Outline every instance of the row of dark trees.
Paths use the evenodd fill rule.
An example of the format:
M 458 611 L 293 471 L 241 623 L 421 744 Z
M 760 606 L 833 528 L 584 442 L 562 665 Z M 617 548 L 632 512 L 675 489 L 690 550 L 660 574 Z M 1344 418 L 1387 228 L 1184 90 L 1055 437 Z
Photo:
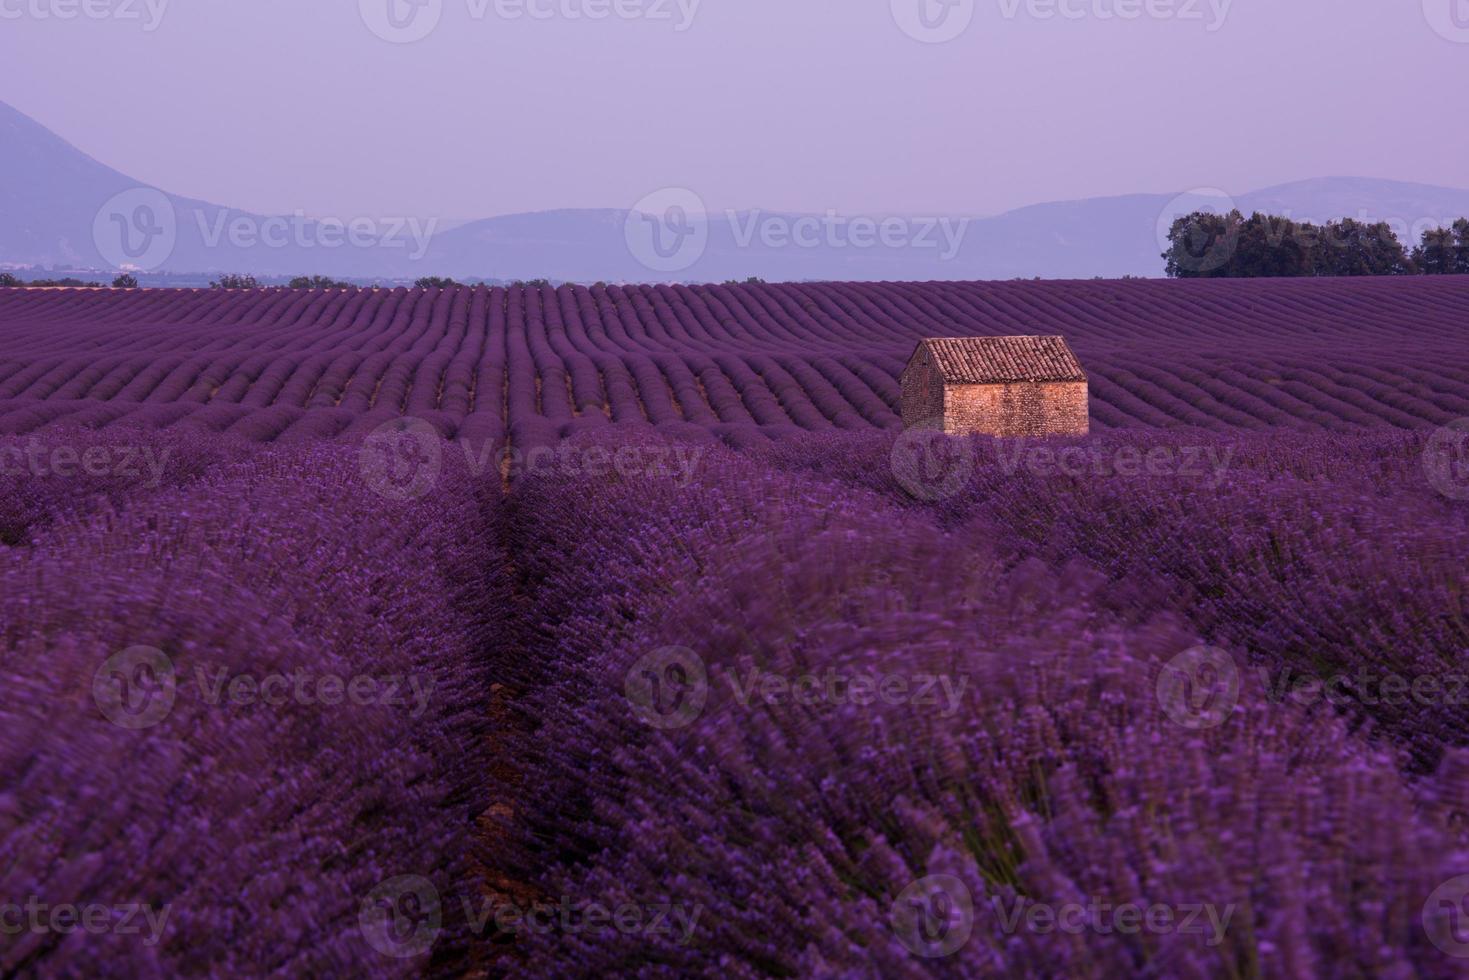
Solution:
M 297 289 L 324 288 L 352 288 L 354 284 L 349 282 L 319 275 L 293 277 L 287 284 L 288 288 Z M 252 289 L 261 288 L 261 284 L 255 276 L 242 274 L 226 274 L 210 282 L 210 289 Z
M 1418 271 L 1424 274 L 1469 274 L 1469 219 L 1460 218 L 1450 229 L 1438 228 L 1425 233 L 1419 246 L 1414 249 L 1412 260 Z
M 287 284 L 287 288 L 296 289 L 327 288 L 352 288 L 355 284 L 321 275 L 295 276 Z M 210 289 L 254 289 L 261 288 L 261 284 L 255 276 L 242 274 L 225 274 L 210 282 Z M 424 287 L 435 285 L 457 285 L 452 280 L 435 277 L 426 277 L 417 281 L 417 286 Z
M 62 286 L 100 288 L 101 283 L 84 281 L 76 278 L 23 280 L 9 272 L 0 272 L 0 287 L 45 286 Z M 253 275 L 231 273 L 222 275 L 208 283 L 210 288 L 232 290 L 262 288 L 262 283 Z M 319 275 L 293 277 L 288 284 L 288 288 L 297 289 L 320 288 L 353 288 L 353 283 Z M 415 285 L 420 288 L 449 288 L 461 285 L 455 279 L 443 277 L 429 276 L 416 280 Z M 116 277 L 112 283 L 113 288 L 128 289 L 140 287 L 137 278 L 130 274 L 123 274 Z M 549 285 L 549 281 L 543 279 L 525 283 L 532 286 Z
M 292 289 L 311 288 L 354 288 L 353 283 L 318 275 L 293 277 L 287 285 Z M 250 289 L 261 288 L 261 284 L 254 276 L 239 274 L 226 274 L 210 282 L 210 287 L 214 289 Z M 415 288 L 453 288 L 465 285 L 450 277 L 426 276 L 415 279 Z M 519 283 L 521 285 L 534 287 L 551 285 L 548 279 L 538 279 Z M 466 285 L 476 285 L 471 282 Z
M 416 288 L 454 288 L 463 285 L 476 285 L 484 283 L 461 283 L 453 278 L 434 276 L 420 277 L 415 282 Z M 550 286 L 550 280 L 543 278 L 538 279 L 516 281 L 513 285 L 536 288 Z
M 1417 274 L 1469 274 L 1469 219 L 1459 219 L 1450 227 L 1426 231 L 1410 254 L 1387 222 L 1369 224 L 1348 218 L 1319 225 L 1256 212 L 1247 219 L 1237 209 L 1224 216 L 1200 211 L 1176 219 L 1169 230 L 1169 249 L 1162 254 L 1170 278 L 1412 275 Z
M 25 281 L 11 273 L 3 272 L 0 276 L 0 287 L 77 287 L 100 288 L 100 283 L 85 281 L 72 277 L 56 279 L 40 279 Z M 117 276 L 112 283 L 112 288 L 129 289 L 138 287 L 138 280 L 129 273 Z

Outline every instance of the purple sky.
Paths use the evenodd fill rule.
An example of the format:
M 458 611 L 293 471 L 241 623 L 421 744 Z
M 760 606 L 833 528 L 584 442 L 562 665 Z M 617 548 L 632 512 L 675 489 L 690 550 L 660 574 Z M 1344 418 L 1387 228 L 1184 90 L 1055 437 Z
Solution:
M 1211 186 L 1235 193 L 1309 176 L 1356 175 L 1469 186 L 1469 130 L 1460 107 L 1469 75 L 1469 0 L 962 0 L 937 30 L 970 24 L 948 43 L 921 44 L 902 29 L 928 0 L 439 0 L 437 27 L 423 40 L 395 45 L 373 34 L 356 0 L 0 0 L 0 96 L 109 165 L 171 191 L 258 211 L 468 217 L 560 207 L 628 207 L 653 189 L 678 184 L 696 190 L 709 206 L 884 213 L 989 213 L 1045 200 Z M 564 16 L 600 6 L 615 13 L 602 21 Z M 369 15 L 386 23 L 386 0 L 361 0 Z M 501 16 L 531 6 L 551 17 Z M 432 22 L 431 6 L 409 28 Z

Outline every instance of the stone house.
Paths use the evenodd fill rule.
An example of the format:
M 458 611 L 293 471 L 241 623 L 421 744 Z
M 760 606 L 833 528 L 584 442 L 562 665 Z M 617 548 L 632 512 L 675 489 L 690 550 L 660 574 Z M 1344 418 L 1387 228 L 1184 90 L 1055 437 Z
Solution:
M 993 337 L 927 338 L 919 342 L 901 377 L 901 412 L 904 429 L 921 426 L 939 429 L 950 435 L 981 434 L 1003 437 L 1059 436 L 1085 435 L 1089 430 L 1088 379 L 1075 355 L 1062 336 L 997 336 Z

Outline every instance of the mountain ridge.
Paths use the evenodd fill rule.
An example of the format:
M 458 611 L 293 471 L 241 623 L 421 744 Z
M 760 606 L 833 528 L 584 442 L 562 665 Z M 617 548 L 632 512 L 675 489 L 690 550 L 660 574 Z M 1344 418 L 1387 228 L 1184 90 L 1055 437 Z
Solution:
M 1374 178 L 1338 176 L 1291 181 L 1224 199 L 1207 190 L 1176 194 L 1137 193 L 1032 204 L 988 217 L 888 215 L 835 217 L 753 209 L 643 229 L 646 219 L 617 208 L 553 209 L 455 221 L 442 229 L 433 218 L 407 219 L 398 226 L 357 218 L 358 237 L 328 219 L 256 214 L 148 187 L 99 161 L 20 111 L 0 101 L 0 266 L 85 269 L 154 268 L 190 273 L 238 272 L 259 275 L 323 274 L 347 278 L 411 279 L 421 275 L 571 281 L 709 281 L 756 276 L 767 279 L 946 280 L 1160 276 L 1168 215 L 1202 205 L 1262 210 L 1306 221 L 1346 217 L 1394 221 L 1410 247 L 1423 228 L 1469 214 L 1469 190 Z M 661 254 L 669 241 L 684 249 L 671 259 Z

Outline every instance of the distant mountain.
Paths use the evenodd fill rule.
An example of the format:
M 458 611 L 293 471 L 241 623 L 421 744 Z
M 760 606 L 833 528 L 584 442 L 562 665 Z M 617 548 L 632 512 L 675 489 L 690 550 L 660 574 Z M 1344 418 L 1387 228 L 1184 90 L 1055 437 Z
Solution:
M 160 198 L 178 214 L 201 214 L 212 220 L 228 209 L 171 194 L 139 195 L 140 183 L 100 163 L 5 103 L 0 102 L 0 263 L 58 267 L 110 269 L 120 265 L 98 247 L 95 226 L 107 203 L 121 195 Z M 211 253 L 200 236 L 192 233 L 192 223 L 180 228 L 170 261 L 170 267 L 205 269 L 222 267 L 210 262 Z M 130 247 L 141 246 L 144 238 L 136 233 Z M 102 226 L 116 228 L 103 215 Z
M 0 264 L 61 268 L 170 270 L 181 273 L 243 272 L 258 275 L 325 274 L 339 277 L 401 279 L 433 274 L 462 278 L 634 281 L 716 281 L 735 278 L 885 280 L 1120 277 L 1162 275 L 1162 239 L 1172 216 L 1201 206 L 1263 211 L 1317 221 L 1342 217 L 1391 220 L 1411 246 L 1422 228 L 1469 215 L 1469 190 L 1360 178 L 1336 177 L 1294 182 L 1227 199 L 1207 190 L 1184 195 L 1144 194 L 1040 204 L 985 219 L 800 215 L 758 211 L 700 216 L 697 200 L 679 191 L 660 192 L 635 213 L 619 210 L 565 210 L 509 215 L 474 221 L 357 222 L 350 227 L 293 216 L 256 215 L 146 187 L 95 160 L 18 111 L 0 102 Z
M 1460 217 L 1469 217 L 1469 191 L 1403 182 L 1362 178 L 1334 177 L 1278 185 L 1242 196 L 1237 203 L 1245 213 L 1255 210 L 1321 223 L 1327 220 L 1348 217 L 1373 221 L 1385 221 L 1408 228 L 1445 225 Z M 1405 245 L 1418 244 L 1416 233 L 1412 242 L 1404 241 Z
M 243 272 L 257 274 L 317 273 L 344 276 L 396 276 L 399 256 L 388 249 L 322 246 L 335 232 L 302 217 L 258 215 L 153 189 L 99 162 L 10 106 L 0 101 L 0 264 L 76 269 L 163 269 L 184 272 Z M 415 243 L 407 228 L 400 235 L 410 251 Z

